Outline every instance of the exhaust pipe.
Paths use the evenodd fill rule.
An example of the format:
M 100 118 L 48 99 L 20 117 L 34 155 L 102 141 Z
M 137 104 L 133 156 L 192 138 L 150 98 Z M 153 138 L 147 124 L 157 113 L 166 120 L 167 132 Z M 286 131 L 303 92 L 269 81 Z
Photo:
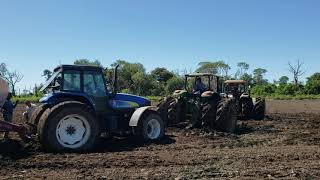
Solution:
M 117 92 L 118 88 L 117 80 L 118 74 L 118 69 L 120 65 L 118 64 L 117 64 L 114 71 L 114 86 L 113 84 L 114 88 L 114 92 L 112 93 L 117 94 L 118 90 Z

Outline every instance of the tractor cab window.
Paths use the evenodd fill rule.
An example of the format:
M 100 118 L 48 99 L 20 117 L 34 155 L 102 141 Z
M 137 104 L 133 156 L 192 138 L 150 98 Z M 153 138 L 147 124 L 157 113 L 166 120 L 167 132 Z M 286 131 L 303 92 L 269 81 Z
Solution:
M 187 89 L 186 90 L 191 93 L 202 93 L 207 90 L 208 90 L 209 85 L 208 84 L 208 78 L 204 77 L 187 77 L 186 82 L 187 83 L 186 86 Z
M 245 93 L 246 92 L 246 88 L 244 84 L 240 84 L 239 87 L 239 92 L 241 93 Z
M 53 83 L 53 87 L 60 87 L 61 85 L 62 78 L 62 74 L 61 73 L 57 74 L 57 75 Z
M 94 96 L 106 96 L 106 91 L 103 76 L 102 74 L 91 71 L 85 71 L 84 74 L 83 79 L 84 83 L 84 92 Z
M 80 82 L 80 73 L 79 71 L 67 70 L 65 71 L 64 71 L 63 88 L 63 90 L 70 91 L 81 91 Z
M 227 92 L 231 93 L 233 92 L 237 92 L 242 93 L 246 92 L 246 88 L 244 84 L 234 84 L 230 83 L 232 84 L 227 84 L 226 88 Z

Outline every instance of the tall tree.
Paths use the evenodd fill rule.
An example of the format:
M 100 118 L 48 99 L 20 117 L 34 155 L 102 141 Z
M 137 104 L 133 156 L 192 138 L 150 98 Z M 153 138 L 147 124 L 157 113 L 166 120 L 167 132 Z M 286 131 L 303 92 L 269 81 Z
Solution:
M 232 68 L 229 65 L 223 61 L 210 62 L 204 61 L 206 62 L 201 62 L 198 64 L 199 68 L 195 71 L 198 72 L 208 73 L 219 74 L 221 76 L 227 77 L 230 69 Z
M 311 94 L 316 94 L 316 95 L 320 94 L 320 73 L 314 73 L 314 74 L 307 78 L 307 82 L 305 88 L 306 93 Z
M 167 68 L 162 68 L 158 67 L 152 71 L 151 72 L 151 76 L 155 78 L 157 81 L 162 82 L 166 82 L 174 76 L 174 74 L 166 69 Z
M 262 68 L 256 68 L 258 69 L 254 69 L 253 74 L 253 79 L 255 84 L 262 84 L 267 83 L 267 79 L 266 81 L 264 78 L 265 73 L 267 73 L 267 70 Z
M 17 83 L 18 83 L 23 79 L 23 75 L 16 71 L 17 70 L 13 71 L 9 71 L 5 63 L 1 63 L 0 66 L 0 76 L 7 80 L 8 83 L 11 89 L 11 91 L 14 96 L 16 95 L 16 88 L 15 88 Z
M 50 70 L 46 69 L 43 71 L 43 72 L 42 76 L 45 77 L 45 78 L 47 82 L 48 78 L 49 80 L 52 75 L 52 72 Z
M 281 76 L 279 79 L 279 84 L 282 85 L 287 84 L 289 80 L 289 77 L 285 76 Z
M 292 73 L 294 81 L 294 84 L 297 86 L 299 83 L 299 79 L 305 72 L 305 70 L 303 70 L 303 65 L 305 64 L 298 59 L 294 65 L 289 62 L 288 64 L 289 66 L 289 72 Z
M 103 67 L 100 61 L 98 60 L 81 59 L 76 59 L 74 62 L 75 65 L 87 65 L 96 66 Z
M 195 71 L 197 72 L 206 73 L 210 73 L 217 74 L 218 72 L 217 64 L 216 63 L 208 62 L 202 62 L 198 63 L 199 68 Z
M 236 74 L 236 78 L 239 79 L 239 78 L 242 79 L 242 77 L 249 69 L 249 64 L 248 64 L 245 62 L 241 62 L 237 63 L 237 69 L 238 67 Z
M 137 73 L 139 73 L 139 75 L 137 75 L 136 74 L 135 79 L 140 79 L 137 77 L 142 77 L 141 73 L 142 74 L 146 75 L 146 71 L 144 67 L 141 63 L 130 63 L 124 60 L 118 60 L 112 64 L 111 63 L 111 67 L 116 67 L 114 66 L 119 65 L 118 74 L 118 87 L 121 89 L 128 89 L 130 93 L 131 92 L 133 93 L 137 92 L 134 90 L 139 87 L 136 86 L 138 86 L 133 79 L 134 75 Z

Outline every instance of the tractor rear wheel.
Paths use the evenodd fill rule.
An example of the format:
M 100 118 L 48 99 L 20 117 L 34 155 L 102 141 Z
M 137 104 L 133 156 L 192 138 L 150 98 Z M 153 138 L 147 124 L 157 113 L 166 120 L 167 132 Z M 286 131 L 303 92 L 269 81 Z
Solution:
M 242 98 L 241 101 L 241 115 L 245 118 L 250 118 L 253 112 L 252 112 L 254 107 L 253 103 L 252 98 L 244 97 L 246 98 Z
M 217 109 L 217 105 L 213 103 L 205 103 L 203 106 L 202 111 L 202 115 L 201 119 L 202 123 L 202 127 L 206 129 L 206 128 L 213 129 L 214 129 L 214 126 L 216 118 Z
M 220 130 L 226 132 L 233 133 L 236 127 L 237 123 L 237 119 L 236 104 L 234 99 L 232 98 L 228 98 L 230 99 L 224 99 L 220 101 L 217 107 L 217 112 L 215 124 L 215 128 L 218 130 Z
M 47 150 L 55 152 L 65 152 L 63 151 L 79 152 L 88 151 L 94 146 L 98 132 L 98 126 L 95 118 L 91 109 L 86 105 L 78 102 L 74 102 L 68 101 L 59 104 L 50 109 L 47 109 L 41 117 L 38 126 L 38 133 L 40 142 L 45 148 Z
M 265 111 L 266 107 L 265 100 L 264 98 L 258 97 L 256 100 L 254 107 L 254 119 L 257 120 L 263 120 L 265 116 Z
M 168 118 L 167 116 L 168 120 L 167 124 L 168 126 L 179 123 L 178 106 L 178 99 L 176 98 L 172 98 L 174 99 L 170 99 L 170 102 L 168 108 Z
M 165 134 L 165 127 L 164 122 L 159 115 L 153 112 L 149 112 L 151 113 L 147 113 L 144 117 L 142 117 L 139 129 L 140 129 L 140 133 L 139 133 L 143 140 L 148 142 L 151 141 L 156 141 L 162 138 Z

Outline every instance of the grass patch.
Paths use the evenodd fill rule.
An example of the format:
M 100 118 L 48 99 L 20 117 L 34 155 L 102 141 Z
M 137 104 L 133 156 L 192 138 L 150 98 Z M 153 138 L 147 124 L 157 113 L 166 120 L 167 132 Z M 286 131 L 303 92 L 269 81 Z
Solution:
M 39 95 L 38 97 L 34 96 L 15 96 L 17 97 L 13 97 L 13 100 L 14 102 L 18 100 L 20 103 L 24 103 L 28 100 L 32 102 L 32 103 L 36 103 L 39 102 L 39 101 L 41 97 Z

